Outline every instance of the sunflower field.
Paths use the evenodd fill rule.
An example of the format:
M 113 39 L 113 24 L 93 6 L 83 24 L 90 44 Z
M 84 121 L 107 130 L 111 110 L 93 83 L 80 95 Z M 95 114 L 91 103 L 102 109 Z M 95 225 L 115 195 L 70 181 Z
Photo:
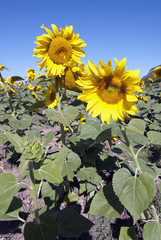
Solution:
M 51 24 L 51 29 L 42 26 L 44 33 L 36 38 L 34 51 L 34 55 L 38 60 L 38 67 L 45 70 L 45 74 L 41 73 L 37 75 L 35 69 L 27 69 L 27 80 L 17 75 L 5 79 L 2 74 L 9 68 L 0 64 L 0 144 L 1 148 L 0 155 L 0 221 L 5 223 L 12 222 L 21 222 L 24 240 L 89 239 L 128 239 L 161 240 L 161 67 L 157 67 L 147 76 L 142 79 L 139 76 L 139 70 L 126 70 L 126 57 L 119 62 L 117 59 L 107 59 L 107 63 L 100 60 L 99 67 L 89 60 L 86 66 L 80 57 L 85 57 L 85 49 L 86 43 L 75 34 L 72 26 L 58 29 L 55 24 Z M 2 234 L 3 239 L 19 239 L 8 235 Z M 27 190 L 28 194 L 22 197 L 22 192 Z

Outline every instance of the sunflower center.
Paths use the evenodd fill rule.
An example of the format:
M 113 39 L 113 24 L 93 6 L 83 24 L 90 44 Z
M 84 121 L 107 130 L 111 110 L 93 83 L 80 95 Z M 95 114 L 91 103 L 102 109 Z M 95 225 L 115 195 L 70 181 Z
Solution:
M 104 77 L 104 78 L 100 84 L 98 91 L 98 94 L 101 99 L 105 102 L 109 104 L 114 104 L 120 101 L 124 96 L 125 90 L 123 85 L 122 84 L 120 79 L 112 76 L 108 76 L 110 77 Z
M 67 40 L 64 38 L 59 36 L 57 37 L 52 39 L 52 40 L 49 46 L 48 53 L 50 58 L 54 63 L 59 64 L 63 64 L 69 62 L 71 58 L 72 54 L 72 47 L 68 40 Z
M 161 78 L 161 68 L 159 68 L 156 72 L 159 78 L 160 76 Z
M 53 102 L 55 100 L 56 96 L 55 92 L 52 92 L 51 90 L 50 97 L 50 101 Z

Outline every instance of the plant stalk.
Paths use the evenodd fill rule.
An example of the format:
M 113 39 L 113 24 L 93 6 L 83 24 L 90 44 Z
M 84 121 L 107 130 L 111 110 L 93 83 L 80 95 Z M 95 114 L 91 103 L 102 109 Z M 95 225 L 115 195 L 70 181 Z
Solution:
M 155 221 L 159 223 L 159 218 L 157 214 L 156 210 L 153 203 L 151 203 L 150 207 L 152 211 Z
M 140 165 L 137 158 L 131 145 L 126 133 L 126 128 L 124 128 L 124 127 L 119 125 L 122 133 L 124 137 L 126 145 L 129 149 L 129 150 L 131 153 L 134 161 L 138 170 L 139 174 L 143 173 L 142 172 Z
M 56 94 L 58 101 L 58 110 L 61 115 L 62 113 L 61 99 L 58 87 L 58 77 L 55 77 L 55 84 Z M 67 145 L 65 143 L 65 139 L 64 126 L 61 122 L 60 125 L 61 133 L 61 137 L 63 145 Z
M 29 169 L 29 173 L 31 184 L 33 195 L 34 206 L 35 218 L 36 224 L 39 224 L 40 220 L 39 219 L 38 204 L 37 199 L 37 194 L 35 185 L 35 181 L 33 167 L 33 162 L 31 159 L 28 164 Z

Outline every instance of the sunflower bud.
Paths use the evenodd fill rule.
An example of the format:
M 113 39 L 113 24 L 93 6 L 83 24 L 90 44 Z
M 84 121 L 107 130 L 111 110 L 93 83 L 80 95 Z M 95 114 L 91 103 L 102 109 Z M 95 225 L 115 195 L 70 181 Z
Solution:
M 25 146 L 24 148 L 23 155 L 25 158 L 25 159 L 29 160 L 33 160 L 37 162 L 45 157 L 45 152 L 43 147 L 39 142 L 31 141 L 33 142 L 28 142 Z

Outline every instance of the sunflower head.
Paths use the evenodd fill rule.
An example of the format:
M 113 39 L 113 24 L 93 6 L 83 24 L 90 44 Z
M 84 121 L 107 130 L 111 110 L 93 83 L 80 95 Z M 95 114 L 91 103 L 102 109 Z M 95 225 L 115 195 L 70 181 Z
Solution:
M 12 85 L 13 85 L 17 82 L 16 81 L 12 81 L 12 77 L 8 77 L 7 80 L 8 83 Z
M 119 119 L 124 120 L 129 114 L 133 115 L 137 112 L 137 108 L 133 102 L 138 100 L 134 93 L 135 91 L 142 92 L 142 89 L 137 85 L 140 80 L 138 76 L 139 70 L 132 71 L 130 70 L 125 71 L 126 57 L 122 61 L 118 62 L 116 58 L 116 66 L 114 71 L 112 68 L 112 59 L 108 62 L 107 66 L 101 59 L 100 64 L 100 69 L 94 64 L 90 61 L 88 63 L 86 67 L 88 74 L 79 78 L 76 82 L 82 91 L 82 92 L 78 97 L 78 99 L 83 101 L 87 103 L 87 110 L 90 115 L 92 112 L 92 117 L 97 117 L 100 113 L 102 122 L 106 121 L 109 125 L 111 117 L 116 121 Z
M 153 75 L 155 79 L 157 79 L 161 78 L 161 66 L 157 67 L 154 69 Z
M 44 91 L 46 92 L 44 95 L 45 97 L 44 102 L 45 100 L 45 105 L 49 108 L 51 109 L 55 107 L 58 101 L 58 99 L 56 95 L 56 93 L 55 86 L 53 84 L 49 84 L 48 88 Z
M 155 81 L 151 78 L 148 78 L 149 81 L 153 83 Z
M 81 63 L 81 61 L 80 57 L 85 57 L 84 51 L 80 48 L 87 46 L 86 45 L 82 39 L 79 39 L 79 34 L 75 34 L 71 31 L 73 31 L 73 26 L 66 26 L 64 29 L 62 28 L 58 31 L 57 25 L 51 24 L 52 30 L 48 29 L 43 24 L 42 27 L 46 32 L 46 33 L 42 35 L 37 37 L 35 42 L 38 46 L 34 48 L 35 53 L 34 54 L 35 57 L 41 57 L 40 61 L 38 61 L 40 69 L 45 68 L 46 68 L 46 72 L 48 72 L 55 76 L 60 75 L 58 76 L 64 75 L 64 71 L 67 66 L 69 66 L 71 61 L 73 61 L 77 63 Z
M 3 71 L 3 67 L 0 63 L 0 71 Z
M 60 88 L 64 87 L 65 88 L 69 90 L 77 92 L 81 92 L 81 91 L 78 86 L 77 84 L 76 86 L 76 80 L 78 80 L 79 76 L 83 76 L 85 74 L 84 69 L 84 63 L 83 63 L 79 65 L 77 64 L 73 64 L 73 67 L 72 65 L 67 68 L 66 67 L 65 73 L 63 77 L 59 77 L 58 81 L 59 83 Z
M 28 79 L 31 81 L 35 79 L 36 79 L 36 77 L 35 70 L 33 69 L 28 69 L 27 71 Z
M 23 82 L 18 82 L 18 86 L 22 86 L 23 84 Z

